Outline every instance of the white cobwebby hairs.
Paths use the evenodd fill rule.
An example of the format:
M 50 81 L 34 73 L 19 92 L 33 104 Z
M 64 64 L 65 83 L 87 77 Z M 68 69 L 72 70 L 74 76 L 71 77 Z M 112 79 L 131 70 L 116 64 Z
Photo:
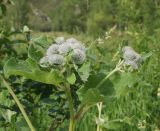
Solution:
M 141 56 L 139 55 L 141 54 L 139 54 L 133 50 L 134 49 L 128 46 L 126 46 L 122 48 L 124 63 L 124 64 L 129 65 L 134 69 L 138 69 L 140 64 L 143 62 L 141 61 L 143 61 Z
M 70 38 L 65 41 L 64 37 L 57 37 L 55 40 L 56 43 L 51 45 L 47 50 L 46 53 L 46 57 L 45 55 L 42 59 L 41 57 L 40 63 L 39 61 L 41 67 L 48 67 L 48 65 L 52 66 L 53 65 L 62 65 L 64 62 L 64 57 L 65 57 L 69 54 L 71 54 L 71 62 L 75 64 L 83 64 L 86 58 L 86 49 L 84 45 L 82 45 L 82 43 L 74 38 Z

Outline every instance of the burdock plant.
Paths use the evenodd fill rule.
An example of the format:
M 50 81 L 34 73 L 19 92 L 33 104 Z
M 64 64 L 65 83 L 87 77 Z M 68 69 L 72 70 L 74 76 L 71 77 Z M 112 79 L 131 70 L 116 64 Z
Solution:
M 137 76 L 133 76 L 129 73 L 124 73 L 122 68 L 126 65 L 130 65 L 134 68 L 139 67 L 139 63 L 141 57 L 131 49 L 125 47 L 123 50 L 124 54 L 122 60 L 120 60 L 114 69 L 108 72 L 104 73 L 100 70 L 101 71 L 94 70 L 94 66 L 96 65 L 95 60 L 93 63 L 92 57 L 88 55 L 88 49 L 79 41 L 73 38 L 66 39 L 65 41 L 64 37 L 57 37 L 51 45 L 46 37 L 42 36 L 31 41 L 28 51 L 28 58 L 23 61 L 12 58 L 7 61 L 4 67 L 4 72 L 6 77 L 13 75 L 18 75 L 23 76 L 29 79 L 48 84 L 51 84 L 55 86 L 60 90 L 65 92 L 68 101 L 68 105 L 70 114 L 70 118 L 69 131 L 74 131 L 76 123 L 84 114 L 89 108 L 97 104 L 97 103 L 109 101 L 113 99 L 116 95 L 114 94 L 120 95 L 120 88 L 118 92 L 115 91 L 117 90 L 114 81 L 111 81 L 113 86 L 108 85 L 109 78 L 116 72 L 123 72 L 120 80 L 115 83 L 121 85 L 123 83 L 124 87 L 133 85 L 138 80 L 132 78 Z M 75 92 L 78 96 L 79 100 L 79 104 L 77 109 L 75 109 L 74 102 L 75 100 L 71 92 L 75 86 L 79 89 Z M 130 80 L 126 81 L 127 77 Z
M 84 68 L 83 64 L 85 63 L 86 59 L 86 49 L 84 45 L 79 41 L 73 38 L 70 38 L 66 40 L 65 41 L 64 37 L 59 37 L 54 40 L 53 44 L 49 45 L 48 42 L 45 46 L 44 40 L 43 42 L 44 37 L 40 37 L 40 43 L 38 39 L 31 41 L 31 44 L 28 50 L 28 54 L 29 58 L 27 60 L 18 62 L 15 58 L 11 58 L 5 65 L 4 70 L 6 77 L 10 76 L 11 75 L 20 75 L 26 77 L 26 78 L 49 84 L 52 84 L 61 90 L 63 90 L 66 94 L 67 100 L 68 98 L 68 103 L 70 115 L 70 120 L 69 131 L 73 131 L 75 127 L 75 120 L 76 122 L 74 107 L 74 101 L 71 92 L 71 85 L 75 85 L 77 78 L 75 71 L 76 71 L 76 69 L 78 74 L 78 69 L 83 68 Z M 32 128 L 29 124 L 30 129 L 33 130 L 33 125 Z

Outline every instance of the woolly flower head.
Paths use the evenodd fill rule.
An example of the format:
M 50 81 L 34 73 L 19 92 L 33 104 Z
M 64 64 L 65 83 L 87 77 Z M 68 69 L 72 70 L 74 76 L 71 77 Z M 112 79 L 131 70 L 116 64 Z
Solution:
M 130 47 L 128 46 L 126 46 L 122 48 L 124 63 L 124 64 L 129 65 L 134 69 L 138 69 L 139 66 L 142 62 L 143 61 L 140 55 L 136 52 Z
M 58 54 L 59 52 L 58 53 L 59 48 L 59 45 L 58 44 L 54 44 L 50 46 L 47 50 L 46 55 L 49 56 L 54 54 Z
M 56 43 L 58 44 L 62 44 L 64 41 L 65 43 L 65 41 L 64 37 L 57 37 L 55 40 Z
M 55 40 L 56 44 L 52 44 L 47 50 L 46 53 L 46 57 L 45 55 L 42 59 L 41 57 L 40 63 L 39 61 L 40 66 L 45 67 L 56 65 L 62 65 L 64 63 L 64 59 L 67 55 L 71 56 L 71 62 L 75 63 L 76 64 L 83 64 L 83 63 L 85 60 L 86 55 L 85 54 L 85 46 L 82 45 L 81 42 L 73 38 L 70 38 L 65 41 L 64 38 L 65 37 L 57 37 Z
M 46 68 L 49 66 L 48 58 L 49 57 L 45 56 L 41 58 L 39 62 L 40 66 Z
M 71 50 L 71 46 L 70 43 L 66 42 L 65 42 L 61 45 L 60 45 L 59 49 L 59 53 L 65 55 Z
M 48 61 L 51 66 L 54 65 L 62 65 L 64 61 L 64 60 L 63 56 L 58 54 L 53 54 L 55 55 L 48 56 Z
M 68 43 L 69 43 L 71 48 L 74 49 L 78 49 L 86 51 L 85 50 L 85 46 L 82 45 L 82 43 L 74 38 L 70 38 L 65 41 Z
M 82 64 L 85 60 L 86 57 L 85 52 L 79 49 L 75 49 L 74 51 L 73 49 L 72 56 L 72 61 L 76 64 Z
M 70 38 L 66 40 L 66 42 L 74 44 L 72 43 L 75 43 L 80 42 L 74 38 Z
M 82 45 L 82 44 L 78 42 L 73 44 L 72 43 L 71 47 L 74 51 L 74 49 L 78 49 L 84 51 L 85 51 L 85 46 Z

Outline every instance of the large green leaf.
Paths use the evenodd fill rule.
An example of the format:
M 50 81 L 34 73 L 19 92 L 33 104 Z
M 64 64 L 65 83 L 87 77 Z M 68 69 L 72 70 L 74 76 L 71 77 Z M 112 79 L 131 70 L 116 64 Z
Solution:
M 15 58 L 11 58 L 11 59 L 7 61 L 4 67 L 4 72 L 6 77 L 8 77 L 12 75 L 18 75 L 26 77 L 26 78 L 34 80 L 40 82 L 44 83 L 49 84 L 57 85 L 63 81 L 63 79 L 57 71 L 53 70 L 49 71 L 51 72 L 44 71 L 40 69 L 36 62 L 31 59 L 26 59 L 28 60 L 24 61 L 17 62 Z
M 91 75 L 88 80 L 84 86 L 85 87 L 81 87 L 77 92 L 80 100 L 81 100 L 82 104 L 96 104 L 97 102 L 106 101 L 107 101 L 114 97 L 115 91 L 113 87 L 113 85 L 111 81 L 110 80 L 106 80 L 101 86 L 97 88 L 98 83 L 103 79 L 104 79 L 105 75 L 106 74 L 99 73 L 101 74 Z
M 94 89 L 88 89 L 85 94 L 82 100 L 82 104 L 87 105 L 93 105 L 101 101 L 105 101 L 103 100 L 105 99 L 103 95 L 101 95 L 100 91 L 96 88 L 92 88 Z
M 70 74 L 68 77 L 67 75 L 67 80 L 71 85 L 75 84 L 76 80 L 76 77 L 74 73 Z
M 46 36 L 43 35 L 39 37 L 32 40 L 33 43 L 38 45 L 46 49 L 48 47 L 49 43 Z
M 28 52 L 28 57 L 36 61 L 37 62 L 39 62 L 40 58 L 42 58 L 44 56 L 47 49 L 49 45 L 49 44 L 48 40 L 46 36 L 40 36 L 40 37 L 33 39 L 32 42 L 29 47 Z
M 119 78 L 115 81 L 113 81 L 115 90 L 116 90 L 116 95 L 118 98 L 122 96 L 125 96 L 131 89 L 132 91 L 132 87 L 139 81 L 139 78 L 136 72 L 134 73 L 128 72 L 124 72 L 126 73 L 122 73 L 118 76 Z
M 86 82 L 90 74 L 91 69 L 90 68 L 90 63 L 85 63 L 82 65 L 83 66 L 78 69 L 78 73 L 82 81 Z
M 35 44 L 31 44 L 29 47 L 28 52 L 28 57 L 36 61 L 36 62 L 40 62 L 39 61 L 44 55 L 45 50 L 40 46 Z
M 27 124 L 26 122 L 22 117 L 18 117 L 16 123 L 15 122 L 16 131 L 30 131 L 30 129 Z

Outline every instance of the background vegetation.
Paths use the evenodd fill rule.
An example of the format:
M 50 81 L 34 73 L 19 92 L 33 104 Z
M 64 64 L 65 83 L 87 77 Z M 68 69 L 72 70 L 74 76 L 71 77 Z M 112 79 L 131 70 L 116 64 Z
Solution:
M 124 131 L 160 131 L 160 98 L 158 95 L 158 89 L 160 90 L 160 37 L 160 0 L 80 0 L 18 0 L 0 0 L 0 74 L 3 74 L 3 67 L 5 62 L 11 57 L 15 57 L 23 60 L 23 59 L 27 58 L 27 50 L 29 42 L 23 29 L 24 25 L 26 25 L 32 30 L 31 35 L 32 39 L 44 33 L 49 38 L 54 38 L 62 35 L 66 37 L 73 36 L 84 42 L 87 45 L 96 40 L 95 45 L 98 49 L 96 53 L 101 54 L 103 58 L 108 64 L 109 70 L 115 64 L 111 57 L 116 53 L 120 45 L 129 45 L 135 48 L 135 50 L 142 53 L 147 52 L 151 52 L 151 57 L 140 70 L 140 75 L 141 80 L 129 93 L 110 103 L 103 107 L 103 116 L 109 120 L 124 119 L 124 123 L 118 123 L 113 126 L 117 128 L 107 129 L 109 130 Z M 55 87 L 26 79 L 22 77 L 12 77 L 8 80 L 17 96 L 23 104 L 35 127 L 38 127 L 37 131 L 55 131 L 53 130 L 62 131 L 67 130 L 68 120 L 69 114 L 65 96 L 63 91 L 59 91 Z M 8 92 L 0 80 L 0 131 L 29 131 L 28 127 L 23 118 L 17 106 Z M 95 116 L 97 110 L 96 108 L 92 108 L 77 125 L 76 130 L 79 131 L 96 131 Z M 107 34 L 105 33 L 115 26 L 117 27 L 111 33 Z M 98 40 L 101 40 L 103 44 L 98 44 Z M 98 58 L 94 61 L 99 63 Z M 95 69 L 98 69 L 99 67 L 95 65 Z M 95 51 L 90 53 L 94 55 Z

